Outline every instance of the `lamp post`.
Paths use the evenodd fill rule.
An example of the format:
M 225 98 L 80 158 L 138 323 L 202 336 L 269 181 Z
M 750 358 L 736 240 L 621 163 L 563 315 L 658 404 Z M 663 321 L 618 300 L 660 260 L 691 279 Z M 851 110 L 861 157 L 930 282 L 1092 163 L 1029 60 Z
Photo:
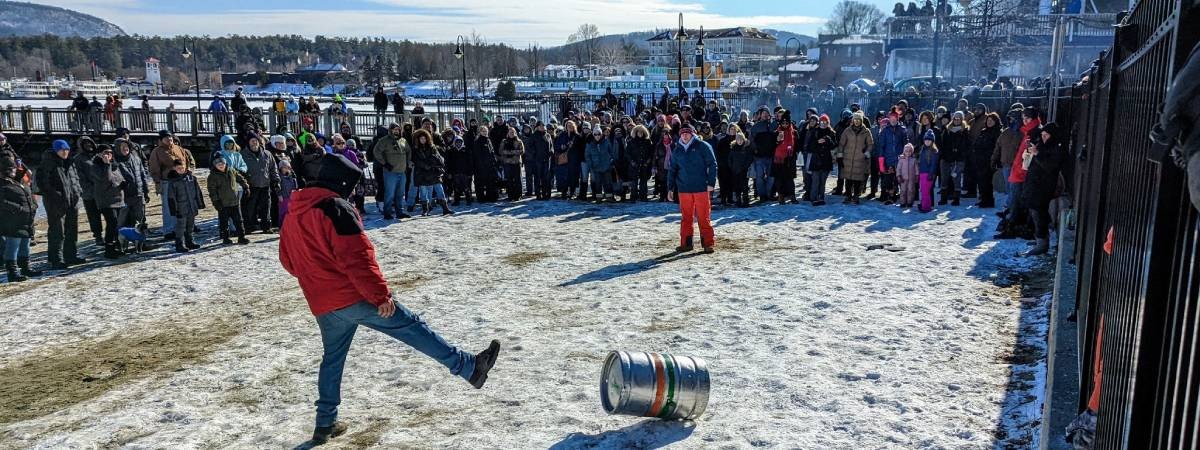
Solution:
M 788 69 L 789 64 L 789 60 L 788 56 L 791 55 L 789 50 L 791 42 L 795 41 L 797 44 L 797 48 L 796 53 L 798 56 L 801 45 L 801 42 L 795 37 L 790 37 L 785 41 L 784 52 L 785 50 L 784 61 L 785 65 L 784 67 L 784 71 L 788 79 L 790 79 L 790 69 Z M 786 86 L 781 79 L 780 85 L 781 93 L 781 98 Z
M 931 83 L 935 86 L 935 90 L 938 85 L 937 78 L 941 46 L 941 32 L 947 15 L 945 10 L 949 8 L 947 0 L 938 0 L 938 5 L 935 11 L 937 22 L 934 35 L 934 51 L 931 75 Z
M 688 37 L 683 24 L 683 18 L 682 13 L 679 13 L 678 18 L 679 24 L 679 28 L 676 35 L 676 39 L 678 44 L 677 51 L 678 73 L 678 83 L 677 87 L 680 93 L 680 98 L 682 98 L 682 93 L 686 92 L 683 87 L 682 80 L 682 49 L 684 43 Z
M 200 88 L 199 83 L 200 83 L 198 71 L 198 56 L 193 59 L 194 53 L 185 46 L 181 54 L 184 59 L 192 59 L 194 72 L 195 91 L 197 107 L 198 112 L 202 110 L 200 94 Z M 193 39 L 191 42 L 193 50 L 196 47 L 195 42 Z
M 465 48 L 467 40 L 461 34 L 457 38 L 456 48 L 454 52 L 455 58 L 461 60 L 462 64 L 462 79 L 463 87 L 464 109 L 463 119 L 465 127 L 467 122 L 468 98 L 467 89 L 468 91 L 465 62 Z
M 706 73 L 705 63 L 704 46 L 703 40 L 704 32 L 703 26 L 701 24 L 699 31 L 698 40 L 695 52 L 699 59 L 698 63 L 701 73 L 701 98 L 703 99 L 705 95 Z

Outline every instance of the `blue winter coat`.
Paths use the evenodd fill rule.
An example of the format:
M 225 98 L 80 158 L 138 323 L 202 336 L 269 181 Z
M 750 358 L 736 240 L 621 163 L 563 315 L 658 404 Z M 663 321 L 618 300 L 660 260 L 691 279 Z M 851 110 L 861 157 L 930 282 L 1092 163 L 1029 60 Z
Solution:
M 938 174 L 939 153 L 931 147 L 922 146 L 919 153 L 918 162 L 918 170 L 920 174 Z
M 691 193 L 706 192 L 708 187 L 715 186 L 718 168 L 715 155 L 711 146 L 698 137 L 694 137 L 689 145 L 685 147 L 681 140 L 677 140 L 671 153 L 671 161 L 668 170 L 668 190 L 684 193 Z
M 237 152 L 225 150 L 225 146 L 226 142 L 235 142 L 235 139 L 231 135 L 223 135 L 220 140 L 219 152 L 226 162 L 227 166 L 243 174 L 247 173 L 248 168 L 246 163 L 240 152 Z
M 894 167 L 897 165 L 899 156 L 903 151 L 904 146 L 908 143 L 908 135 L 907 131 L 903 125 L 896 125 L 883 128 L 877 141 L 878 151 L 877 155 L 884 157 L 884 163 L 886 167 Z
M 585 158 L 590 170 L 594 172 L 605 172 L 611 170 L 616 156 L 610 139 L 602 139 L 598 142 L 593 138 L 587 140 L 585 152 Z

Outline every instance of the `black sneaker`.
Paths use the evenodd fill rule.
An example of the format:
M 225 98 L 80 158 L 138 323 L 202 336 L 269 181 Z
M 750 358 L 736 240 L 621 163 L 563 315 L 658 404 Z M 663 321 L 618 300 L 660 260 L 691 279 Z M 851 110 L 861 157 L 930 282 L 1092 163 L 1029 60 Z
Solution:
M 492 340 L 488 347 L 483 351 L 476 355 L 474 370 L 469 381 L 471 385 L 477 389 L 481 389 L 486 382 L 490 371 L 494 365 L 498 356 L 500 349 L 500 342 L 497 340 Z
M 336 421 L 333 425 L 326 427 L 316 427 L 311 440 L 313 445 L 322 445 L 326 443 L 331 439 L 342 435 L 347 431 L 348 425 L 341 421 Z

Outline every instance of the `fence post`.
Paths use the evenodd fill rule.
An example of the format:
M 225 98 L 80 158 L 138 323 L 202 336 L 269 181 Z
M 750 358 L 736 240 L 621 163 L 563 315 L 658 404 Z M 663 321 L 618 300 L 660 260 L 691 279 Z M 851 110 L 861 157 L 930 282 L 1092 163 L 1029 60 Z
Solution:
M 199 132 L 200 125 L 202 120 L 199 111 L 197 107 L 191 107 L 189 111 L 190 111 L 191 121 L 191 129 L 193 137 L 198 136 Z
M 49 135 L 52 134 L 53 129 L 52 122 L 52 115 L 50 109 L 47 107 L 42 107 L 43 116 L 44 122 L 45 134 Z
M 277 117 L 278 118 L 276 114 L 267 114 L 267 130 L 272 132 L 277 129 L 278 126 L 277 121 Z M 273 108 L 272 111 L 273 113 Z
M 32 108 L 28 106 L 24 106 L 20 108 L 22 130 L 24 134 L 29 134 L 30 130 L 30 124 L 32 120 Z

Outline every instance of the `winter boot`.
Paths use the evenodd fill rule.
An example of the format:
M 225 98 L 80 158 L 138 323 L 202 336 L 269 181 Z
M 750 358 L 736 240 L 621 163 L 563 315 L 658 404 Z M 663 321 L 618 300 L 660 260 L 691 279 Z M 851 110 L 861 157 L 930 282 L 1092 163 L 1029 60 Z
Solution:
M 486 382 L 490 371 L 493 367 L 497 359 L 500 349 L 500 342 L 497 340 L 492 340 L 487 348 L 476 355 L 474 369 L 469 381 L 471 385 L 477 389 L 481 389 Z
M 1048 238 L 1039 238 L 1036 242 L 1035 246 L 1026 252 L 1023 256 L 1034 256 L 1043 255 L 1047 253 L 1049 249 Z
M 105 244 L 103 256 L 107 259 L 115 259 L 121 256 L 115 244 Z
M 441 199 L 438 201 L 442 209 L 442 215 L 451 215 L 455 212 L 451 210 L 445 199 Z
M 34 277 L 41 276 L 43 272 L 32 270 L 30 267 L 28 256 L 24 258 L 18 258 L 17 264 L 20 269 L 21 275 L 28 277 Z
M 12 261 L 5 261 L 5 266 L 7 277 L 7 283 L 25 281 L 29 278 L 27 278 L 18 273 L 16 262 Z
M 708 247 L 703 247 L 703 249 L 702 253 L 705 254 L 712 254 L 716 251 L 715 250 L 713 246 L 706 246 Z
M 349 426 L 344 422 L 340 421 L 336 421 L 333 425 L 326 427 L 316 427 L 313 434 L 311 442 L 315 447 L 326 443 L 331 439 L 340 436 L 346 432 Z
M 186 243 L 186 247 L 190 250 L 195 250 L 200 248 L 201 246 L 193 240 L 192 239 L 188 239 Z
M 675 248 L 675 251 L 680 253 L 689 252 L 693 250 L 692 238 L 690 237 L 683 240 L 683 243 Z
M 430 214 L 430 203 L 427 201 L 421 201 L 421 207 L 422 211 L 421 215 L 422 217 L 429 216 Z
M 185 244 L 182 239 L 177 239 L 175 242 L 175 251 L 178 253 L 185 253 L 189 252 L 189 248 Z
M 250 244 L 250 242 L 246 237 L 242 236 L 240 236 L 237 241 L 238 246 L 239 245 L 246 245 Z
M 234 241 L 227 237 L 222 239 L 222 244 L 225 245 L 230 245 L 234 244 Z
M 70 256 L 64 258 L 64 262 L 69 266 L 74 265 L 78 265 L 86 263 L 87 259 L 76 256 Z

